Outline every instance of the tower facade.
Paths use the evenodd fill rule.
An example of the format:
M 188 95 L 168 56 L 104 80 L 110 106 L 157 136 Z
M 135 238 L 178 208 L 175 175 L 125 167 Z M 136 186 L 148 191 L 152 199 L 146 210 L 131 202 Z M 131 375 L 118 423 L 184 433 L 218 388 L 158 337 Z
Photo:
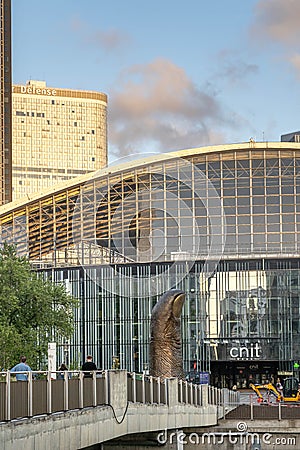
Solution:
M 0 87 L 1 107 L 1 122 L 0 129 L 1 139 L 0 162 L 0 204 L 9 203 L 12 199 L 12 127 L 11 112 L 12 108 L 11 87 L 12 83 L 11 68 L 11 0 L 0 0 L 0 26 L 1 46 L 0 50 L 1 56 L 1 63 L 0 67 L 1 77 Z
M 24 85 L 13 85 L 12 102 L 12 122 L 13 126 L 12 139 L 12 178 L 13 200 L 26 196 L 37 193 L 58 183 L 107 166 L 107 96 L 99 92 L 56 88 L 48 87 L 45 81 L 30 80 Z

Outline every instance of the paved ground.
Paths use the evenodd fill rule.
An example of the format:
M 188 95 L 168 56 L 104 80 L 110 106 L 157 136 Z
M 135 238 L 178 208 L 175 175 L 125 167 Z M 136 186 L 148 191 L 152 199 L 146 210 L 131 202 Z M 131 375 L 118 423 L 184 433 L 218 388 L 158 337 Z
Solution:
M 251 390 L 246 389 L 248 390 L 241 390 L 240 393 L 240 404 L 250 404 L 251 402 L 251 398 L 254 405 L 259 404 L 258 399 L 258 397 L 254 391 L 250 389 Z M 268 396 L 265 392 L 264 399 L 264 403 L 277 403 L 275 395 L 272 394 Z

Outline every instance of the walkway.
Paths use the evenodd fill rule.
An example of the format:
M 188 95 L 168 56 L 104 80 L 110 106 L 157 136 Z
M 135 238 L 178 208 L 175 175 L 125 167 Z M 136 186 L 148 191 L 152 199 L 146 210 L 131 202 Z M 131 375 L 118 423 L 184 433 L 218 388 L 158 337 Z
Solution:
M 175 379 L 161 380 L 129 373 L 120 370 L 116 371 L 93 372 L 93 378 L 84 378 L 83 372 L 75 372 L 71 379 L 66 372 L 63 380 L 54 380 L 51 373 L 30 374 L 28 382 L 13 382 L 9 373 L 5 373 L 5 382 L 0 383 L 0 421 L 0 450 L 19 448 L 23 450 L 75 450 L 109 441 L 118 437 L 136 433 L 161 432 L 178 428 L 205 427 L 217 424 L 218 418 L 223 417 L 225 410 L 224 398 L 235 406 L 237 393 L 219 390 L 207 385 L 195 385 Z M 34 379 L 37 374 L 41 379 Z

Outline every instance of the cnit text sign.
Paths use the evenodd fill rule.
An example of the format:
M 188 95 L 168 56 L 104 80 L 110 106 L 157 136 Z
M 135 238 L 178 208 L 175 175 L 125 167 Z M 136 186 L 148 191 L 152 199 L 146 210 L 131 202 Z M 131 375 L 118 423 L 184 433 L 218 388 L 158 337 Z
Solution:
M 229 352 L 231 358 L 236 359 L 246 359 L 259 358 L 261 355 L 261 349 L 258 342 L 254 344 L 250 344 L 250 346 L 240 346 L 232 347 Z

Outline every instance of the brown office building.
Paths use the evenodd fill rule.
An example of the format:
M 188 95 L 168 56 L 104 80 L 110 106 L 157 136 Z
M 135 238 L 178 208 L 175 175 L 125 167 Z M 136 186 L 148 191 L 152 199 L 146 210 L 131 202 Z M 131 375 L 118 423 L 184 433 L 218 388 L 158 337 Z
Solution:
M 11 201 L 12 197 L 12 177 L 11 173 L 12 163 L 12 154 L 11 150 L 12 142 L 12 133 L 11 110 L 12 106 L 11 97 L 11 0 L 0 0 L 0 16 L 1 24 L 0 28 L 1 40 L 1 62 L 0 66 L 1 70 L 1 126 L 0 130 L 1 138 L 0 169 L 0 205 Z

